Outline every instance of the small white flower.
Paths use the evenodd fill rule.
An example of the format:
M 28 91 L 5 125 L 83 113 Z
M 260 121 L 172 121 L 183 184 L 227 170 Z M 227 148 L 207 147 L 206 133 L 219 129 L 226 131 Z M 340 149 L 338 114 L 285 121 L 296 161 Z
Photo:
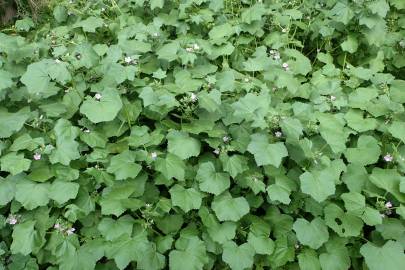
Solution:
M 144 205 L 148 208 L 152 207 L 153 206 L 149 203 L 147 203 Z
M 125 63 L 129 64 L 132 63 L 132 58 L 129 56 L 128 56 L 124 58 Z
M 60 230 L 61 229 L 61 225 L 59 223 L 55 223 L 57 224 L 54 224 L 53 228 L 54 226 L 54 229 Z
M 380 214 L 381 218 L 385 218 L 386 216 L 386 215 L 382 213 Z
M 393 156 L 390 154 L 386 154 L 383 158 L 386 162 L 390 162 L 393 161 Z
M 66 234 L 69 235 L 75 234 L 73 233 L 77 230 L 76 229 L 72 227 L 72 228 L 66 230 Z
M 286 69 L 289 67 L 288 63 L 285 63 L 285 61 L 282 65 L 283 68 Z
M 282 32 L 285 33 L 289 30 L 286 28 L 282 28 Z
M 248 83 L 246 82 L 249 82 L 249 78 L 245 78 L 244 81 L 244 82 Z
M 384 206 L 385 206 L 385 208 L 389 209 L 393 207 L 392 203 L 389 201 L 387 202 L 386 202 Z
M 215 149 L 213 152 L 214 154 L 219 155 L 220 154 L 220 150 L 219 149 Z
M 320 53 L 321 49 L 318 48 L 317 51 L 317 53 Z
M 55 59 L 55 63 L 59 64 L 60 63 L 62 62 L 58 59 Z
M 330 99 L 331 101 L 335 101 L 336 100 L 336 96 L 332 95 L 331 94 Z
M 156 152 L 152 152 L 151 155 L 151 157 L 154 161 L 157 157 L 157 153 Z
M 96 100 L 101 100 L 102 96 L 100 93 L 96 93 L 94 97 L 95 97 Z
M 191 47 L 187 47 L 185 50 L 190 53 L 191 53 L 195 50 Z
M 102 9 L 101 7 L 101 11 L 104 12 L 105 10 L 104 6 Z
M 257 177 L 253 177 L 252 179 L 255 183 L 256 182 L 258 181 Z
M 79 61 L 81 59 L 81 55 L 79 54 L 77 54 L 76 57 Z
M 281 58 L 280 55 L 281 54 L 276 53 L 273 57 L 274 60 L 279 60 Z
M 11 215 L 7 218 L 6 222 L 11 225 L 14 225 L 18 223 L 18 220 L 16 215 Z
M 35 161 L 36 160 L 40 160 L 41 158 L 41 154 L 39 153 L 35 153 L 33 157 Z
M 300 248 L 300 246 L 297 242 L 297 244 L 295 244 L 295 248 L 298 249 Z
M 84 129 L 83 132 L 86 133 L 90 133 L 90 130 L 88 129 Z
M 225 136 L 222 138 L 224 143 L 225 143 L 229 142 L 230 138 L 229 136 Z
M 277 87 L 272 87 L 272 90 L 275 91 L 277 90 Z
M 158 34 L 160 33 L 157 32 L 153 33 L 154 38 L 155 37 L 158 37 L 160 35 Z
M 405 40 L 401 40 L 399 43 L 399 46 L 403 48 L 405 47 Z
M 41 121 L 44 117 L 44 115 L 41 114 L 39 118 Z
M 283 132 L 277 131 L 274 133 L 275 137 L 279 138 L 282 137 L 283 134 L 281 133 Z
M 275 50 L 272 49 L 268 52 L 272 55 L 275 54 Z
M 195 43 L 194 45 L 193 43 L 193 49 L 195 50 L 199 50 L 200 49 L 199 45 Z
M 196 102 L 198 99 L 197 95 L 195 93 L 191 93 L 190 96 L 190 98 L 192 102 Z

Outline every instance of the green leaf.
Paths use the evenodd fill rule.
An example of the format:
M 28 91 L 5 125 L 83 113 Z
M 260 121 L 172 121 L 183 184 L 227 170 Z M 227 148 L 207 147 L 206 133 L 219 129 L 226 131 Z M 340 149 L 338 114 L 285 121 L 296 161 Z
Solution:
M 196 236 L 187 236 L 182 235 L 176 242 L 176 249 L 171 251 L 169 254 L 169 265 L 170 269 L 183 270 L 202 270 L 204 265 L 208 262 L 208 258 L 206 254 L 206 249 L 203 241 L 202 241 Z
M 272 165 L 276 167 L 279 167 L 281 163 L 283 158 L 287 156 L 288 154 L 287 150 L 284 144 L 280 142 L 272 144 L 268 144 L 268 137 L 263 134 L 257 133 L 252 135 L 251 136 L 251 140 L 247 148 L 248 151 L 253 154 L 256 162 L 258 166 L 268 165 Z
M 80 158 L 80 154 L 78 149 L 79 145 L 75 140 L 79 133 L 79 129 L 71 124 L 69 121 L 62 118 L 57 121 L 55 125 L 54 130 L 56 137 L 56 149 L 53 150 L 50 156 L 50 160 L 52 164 L 59 163 L 65 165 L 69 165 L 70 161 Z
M 28 120 L 30 111 L 28 107 L 24 107 L 17 112 L 13 113 L 8 112 L 2 108 L 0 110 L 0 138 L 7 138 L 9 137 L 16 132 L 17 132 L 23 127 L 25 122 Z
M 318 249 L 329 239 L 329 235 L 328 230 L 324 222 L 321 218 L 316 218 L 309 222 L 304 219 L 300 218 L 295 221 L 293 225 L 293 229 L 296 233 L 298 239 L 301 243 L 310 247 L 314 249 Z
M 142 168 L 142 166 L 136 163 L 135 162 L 135 152 L 134 152 L 127 150 L 125 151 L 112 157 L 111 160 L 110 164 L 107 169 L 107 172 L 112 173 L 115 175 L 116 180 L 123 180 L 129 178 L 134 178 L 138 175 Z
M 20 173 L 29 169 L 31 165 L 31 160 L 26 159 L 24 158 L 24 154 L 17 154 L 16 152 L 12 152 L 0 158 L 1 170 L 4 171 L 8 172 L 12 175 L 15 175 Z
M 327 199 L 331 195 L 335 194 L 335 182 L 337 178 L 332 169 L 328 168 L 320 171 L 305 172 L 300 176 L 301 188 L 302 192 L 309 195 L 313 198 L 318 202 L 321 202 Z
M 287 137 L 289 139 L 298 140 L 303 134 L 303 127 L 301 123 L 298 119 L 290 118 L 286 118 L 281 121 L 280 126 L 283 132 Z
M 400 184 L 402 180 L 403 182 L 404 177 L 403 177 L 398 173 L 396 169 L 388 169 L 374 168 L 369 178 L 372 183 L 378 187 L 394 195 L 400 202 L 404 203 L 405 201 L 405 194 L 403 194 L 400 190 Z
M 94 98 L 87 97 L 80 108 L 80 112 L 85 115 L 88 119 L 94 123 L 106 122 L 114 119 L 117 115 L 123 106 L 119 93 L 115 90 L 108 88 L 100 93 L 102 97 L 99 101 Z
M 155 169 L 160 172 L 168 179 L 175 178 L 178 180 L 183 181 L 185 177 L 185 169 L 186 167 L 184 161 L 176 155 L 168 153 L 164 159 L 160 158 L 157 159 L 155 163 Z
M 403 252 L 403 246 L 399 242 L 391 241 L 387 241 L 382 247 L 378 247 L 373 244 L 369 242 L 363 245 L 360 249 L 360 253 L 365 259 L 366 264 L 370 270 L 377 270 L 386 269 L 401 270 L 405 262 L 405 255 Z
M 173 206 L 178 206 L 186 213 L 193 209 L 199 209 L 201 205 L 202 201 L 202 194 L 193 188 L 190 188 L 186 189 L 183 187 L 179 185 L 174 185 L 169 191 L 171 198 Z
M 230 36 L 234 34 L 234 31 L 232 25 L 228 23 L 224 23 L 224 24 L 216 26 L 213 27 L 208 34 L 210 36 L 209 37 L 214 44 L 220 44 L 226 41 Z
M 332 203 L 324 208 L 325 217 L 325 221 L 326 225 L 336 232 L 339 236 L 344 237 L 358 236 L 360 233 L 363 226 L 362 220 L 358 217 L 350 213 L 346 213 L 339 207 L 335 204 Z
M 398 121 L 394 121 L 390 126 L 388 129 L 388 130 L 392 135 L 394 137 L 398 139 L 402 140 L 402 142 L 405 142 L 405 123 L 403 122 Z
M 348 136 L 348 132 L 344 128 L 344 121 L 339 113 L 339 115 L 319 114 L 318 117 L 320 124 L 319 130 L 321 135 L 325 140 L 333 151 L 333 152 L 338 153 L 344 151 L 346 148 L 346 141 Z
M 49 192 L 49 198 L 55 201 L 60 204 L 62 204 L 68 201 L 68 200 L 76 198 L 79 188 L 79 184 L 77 183 L 68 182 L 60 181 L 54 181 L 50 187 Z
M 182 159 L 187 159 L 193 156 L 198 156 L 200 153 L 201 144 L 196 138 L 190 137 L 188 133 L 180 131 L 170 130 L 166 137 L 168 141 L 168 152 L 176 155 Z
M 131 236 L 133 228 L 134 220 L 131 216 L 125 215 L 116 220 L 111 219 L 113 218 L 106 217 L 104 218 L 98 223 L 97 228 L 103 236 L 107 241 L 112 241 L 116 240 L 125 235 L 125 236 L 129 238 Z
M 122 236 L 121 238 L 117 239 L 108 245 L 105 253 L 107 258 L 114 260 L 118 268 L 121 270 L 125 269 L 131 261 L 140 261 L 144 252 L 149 248 L 149 243 L 146 234 L 143 232 L 131 237 Z
M 212 207 L 217 217 L 221 221 L 237 221 L 241 219 L 245 215 L 249 213 L 250 208 L 248 203 L 245 198 L 241 197 L 233 198 L 228 192 L 221 195 L 215 197 L 212 203 Z
M 361 135 L 358 139 L 356 148 L 348 148 L 345 153 L 347 160 L 352 163 L 357 163 L 361 165 L 369 165 L 377 162 L 381 153 L 380 146 L 379 148 L 379 143 L 374 137 L 366 135 Z
M 240 155 L 233 155 L 229 157 L 228 155 L 221 154 L 220 157 L 224 171 L 228 172 L 229 173 L 231 177 L 235 178 L 238 174 L 242 173 L 247 170 L 248 170 L 247 160 L 244 156 Z
M 61 83 L 63 85 L 70 81 L 71 77 L 70 73 L 67 68 L 67 64 L 63 62 L 57 62 L 54 60 L 49 59 L 45 59 L 38 62 L 28 65 L 27 70 L 20 79 L 23 84 L 27 86 L 28 93 L 32 95 L 47 94 L 52 95 L 52 93 L 48 92 L 54 85 L 51 80 Z
M 159 49 L 156 53 L 158 55 L 158 59 L 161 59 L 166 60 L 170 62 L 175 60 L 179 57 L 177 57 L 177 53 L 180 48 L 179 43 L 177 42 L 173 42 L 166 44 Z
M 3 206 L 7 204 L 14 198 L 15 192 L 15 186 L 16 184 L 14 179 L 10 178 L 2 179 L 0 177 L 0 206 Z
M 27 210 L 31 210 L 36 208 L 40 206 L 44 206 L 48 204 L 49 200 L 49 195 L 50 185 L 47 183 L 37 183 L 27 180 L 17 182 L 16 187 L 15 199 L 23 205 Z
M 357 51 L 358 47 L 358 42 L 355 36 L 353 35 L 348 35 L 346 40 L 342 43 L 341 42 L 341 47 L 343 51 L 346 51 L 350 53 L 355 53 Z
M 0 91 L 11 87 L 13 84 L 12 78 L 12 74 L 7 71 L 3 70 L 0 70 Z
M 103 26 L 104 22 L 102 18 L 92 16 L 75 24 L 74 27 L 82 27 L 83 31 L 87 32 L 94 33 L 96 29 Z
M 16 225 L 13 231 L 12 235 L 13 241 L 10 248 L 12 254 L 18 254 L 27 255 L 31 253 L 36 250 L 37 250 L 39 242 L 39 236 L 37 232 L 34 227 L 37 222 L 34 220 L 30 220 L 23 223 Z
M 309 249 L 306 249 L 297 255 L 300 269 L 305 270 L 321 270 L 321 268 L 317 253 L 313 250 Z
M 218 195 L 229 188 L 230 184 L 230 178 L 228 174 L 224 173 L 216 172 L 214 164 L 211 162 L 203 162 L 199 167 L 197 172 L 196 179 L 199 183 L 200 190 L 206 192 L 214 194 L 214 195 Z
M 228 264 L 232 270 L 243 270 L 249 268 L 253 266 L 255 252 L 253 247 L 249 243 L 245 243 L 239 246 L 233 241 L 229 241 L 225 243 L 224 242 L 223 247 L 222 260 Z
M 272 239 L 271 239 L 266 235 L 262 235 L 256 236 L 254 233 L 250 232 L 248 236 L 248 242 L 254 249 L 257 254 L 266 255 L 270 255 L 273 253 L 275 245 Z

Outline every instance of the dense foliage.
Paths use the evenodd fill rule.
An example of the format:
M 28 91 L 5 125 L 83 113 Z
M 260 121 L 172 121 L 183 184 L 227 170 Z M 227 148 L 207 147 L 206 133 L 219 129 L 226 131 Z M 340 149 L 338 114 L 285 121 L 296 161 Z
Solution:
M 27 17 L 0 31 L 0 269 L 21 270 L 162 269 L 187 270 L 210 269 L 295 269 L 314 270 L 379 269 L 401 270 L 405 264 L 405 110 L 405 1 L 401 0 L 262 0 L 120 0 L 56 1 L 51 7 L 54 16 L 39 24 Z

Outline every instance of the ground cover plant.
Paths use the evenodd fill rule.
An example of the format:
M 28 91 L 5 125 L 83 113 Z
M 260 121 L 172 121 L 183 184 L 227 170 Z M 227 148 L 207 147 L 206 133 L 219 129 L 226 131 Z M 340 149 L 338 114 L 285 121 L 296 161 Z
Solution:
M 0 31 L 0 269 L 21 270 L 161 269 L 186 270 L 211 269 L 298 269 L 311 270 L 382 269 L 399 270 L 405 268 L 405 111 L 405 2 L 401 0 L 252 1 L 248 0 L 111 0 L 75 1 L 49 1 L 49 15 L 36 20 L 25 16 Z

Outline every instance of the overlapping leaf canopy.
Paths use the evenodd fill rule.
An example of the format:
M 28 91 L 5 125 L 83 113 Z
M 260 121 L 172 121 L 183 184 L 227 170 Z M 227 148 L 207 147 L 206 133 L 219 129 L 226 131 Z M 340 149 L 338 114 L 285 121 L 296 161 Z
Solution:
M 39 24 L 26 17 L 0 33 L 0 269 L 45 269 L 49 270 L 156 269 L 190 270 L 209 269 L 301 269 L 315 270 L 380 269 L 401 270 L 405 264 L 405 145 L 405 2 L 401 0 L 313 0 L 303 1 L 199 0 L 67 1 L 50 1 L 51 17 Z

